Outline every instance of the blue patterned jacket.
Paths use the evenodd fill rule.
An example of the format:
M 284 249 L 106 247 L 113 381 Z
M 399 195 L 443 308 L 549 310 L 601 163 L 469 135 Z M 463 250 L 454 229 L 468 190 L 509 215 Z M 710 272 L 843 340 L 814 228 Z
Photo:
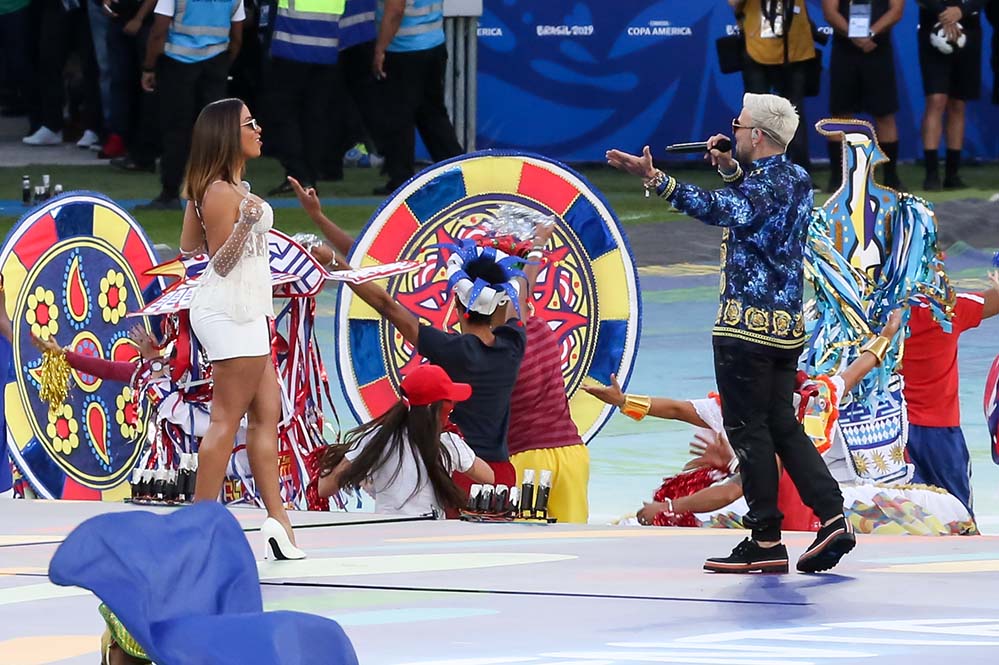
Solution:
M 722 189 L 708 191 L 693 185 L 678 183 L 667 196 L 675 208 L 708 224 L 724 228 L 721 247 L 720 305 L 713 333 L 715 341 L 736 340 L 788 352 L 799 350 L 804 344 L 804 327 L 802 315 L 803 283 L 803 253 L 807 227 L 811 219 L 813 200 L 811 180 L 807 172 L 783 154 L 762 158 L 752 163 L 743 178 Z

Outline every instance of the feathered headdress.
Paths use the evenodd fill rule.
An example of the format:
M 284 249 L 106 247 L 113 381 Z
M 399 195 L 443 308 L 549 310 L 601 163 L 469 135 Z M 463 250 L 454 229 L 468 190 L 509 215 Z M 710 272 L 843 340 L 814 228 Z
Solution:
M 519 267 L 525 263 L 524 258 L 509 255 L 501 250 L 491 246 L 481 246 L 473 239 L 464 239 L 438 246 L 452 251 L 446 263 L 446 274 L 448 278 L 448 289 L 453 290 L 460 302 L 467 310 L 490 316 L 500 307 L 512 301 L 516 310 L 520 316 L 519 299 L 520 284 L 516 280 L 517 276 L 523 278 L 524 274 Z M 469 264 L 478 260 L 494 262 L 502 269 L 506 277 L 506 281 L 494 285 L 479 277 L 473 279 L 465 272 Z

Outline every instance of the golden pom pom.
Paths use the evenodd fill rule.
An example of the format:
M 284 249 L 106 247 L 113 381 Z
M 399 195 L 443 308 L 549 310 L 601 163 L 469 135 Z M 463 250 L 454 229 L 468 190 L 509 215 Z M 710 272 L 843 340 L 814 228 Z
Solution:
M 41 399 L 49 404 L 50 411 L 54 411 L 65 403 L 70 388 L 70 367 L 64 353 L 56 351 L 45 351 L 39 373 L 40 379 L 40 386 L 39 395 Z

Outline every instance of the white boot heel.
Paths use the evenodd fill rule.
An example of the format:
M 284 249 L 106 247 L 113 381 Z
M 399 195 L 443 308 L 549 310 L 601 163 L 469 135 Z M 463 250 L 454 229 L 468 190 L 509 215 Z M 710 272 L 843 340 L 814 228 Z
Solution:
M 273 518 L 268 517 L 260 528 L 265 540 L 265 559 L 290 560 L 298 560 L 306 558 L 306 553 L 292 544 L 287 532 L 282 524 Z

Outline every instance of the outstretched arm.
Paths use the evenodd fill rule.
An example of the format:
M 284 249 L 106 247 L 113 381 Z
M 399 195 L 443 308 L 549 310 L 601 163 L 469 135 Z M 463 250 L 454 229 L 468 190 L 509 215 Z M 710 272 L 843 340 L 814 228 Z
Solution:
M 82 373 L 92 375 L 104 380 L 127 384 L 131 381 L 137 367 L 136 363 L 117 361 L 112 361 L 101 358 L 80 354 L 59 346 L 55 341 L 50 338 L 44 340 L 32 334 L 31 340 L 39 351 L 56 353 L 64 356 L 70 367 Z
M 528 305 L 533 299 L 533 294 L 543 258 L 543 250 L 553 236 L 554 230 L 554 223 L 540 225 L 536 230 L 534 241 L 534 247 L 526 257 L 529 262 L 524 268 L 524 284 L 520 291 L 519 304 L 521 318 L 525 317 L 528 310 Z M 512 318 L 513 314 L 507 317 Z
M 419 326 L 418 318 L 393 299 L 384 288 L 373 282 L 369 282 L 361 285 L 348 283 L 349 288 L 359 297 L 392 323 L 407 341 L 415 346 L 418 338 Z M 301 205 L 321 232 L 336 250 L 334 254 L 337 268 L 346 270 L 350 268 L 345 255 L 349 253 L 354 239 L 322 213 L 321 205 L 314 189 L 305 190 L 296 179 L 289 177 L 288 180 L 296 194 Z
M 869 372 L 880 364 L 881 359 L 871 351 L 861 352 L 861 355 L 839 374 L 844 383 L 844 392 L 849 393 Z M 892 314 L 879 336 L 890 342 L 895 336 L 901 324 L 902 309 L 897 309 Z
M 742 497 L 742 485 L 738 482 L 726 482 L 721 484 L 710 486 L 687 496 L 678 498 L 668 502 L 645 502 L 637 514 L 638 521 L 644 525 L 652 524 L 655 516 L 662 512 L 670 512 L 674 514 L 680 514 L 688 512 L 699 513 L 705 513 L 718 510 Z
M 982 319 L 993 317 L 999 314 L 999 271 L 991 271 L 988 276 L 991 284 L 991 288 L 983 293 L 984 302 L 982 312 Z
M 682 421 L 700 427 L 711 428 L 699 415 L 691 402 L 661 397 L 652 397 L 648 414 L 658 418 Z M 611 386 L 583 386 L 583 390 L 604 402 L 620 409 L 625 405 L 625 395 L 617 382 L 616 375 L 611 374 Z
M 420 324 L 418 318 L 394 299 L 383 287 L 372 281 L 362 284 L 347 283 L 357 296 L 369 305 L 385 318 L 396 328 L 406 341 L 415 346 L 418 344 L 419 328 Z M 334 252 L 336 263 L 335 269 L 345 270 L 350 268 L 346 258 L 338 252 Z
M 315 189 L 311 187 L 307 189 L 303 188 L 297 179 L 288 176 L 288 181 L 291 185 L 302 207 L 319 230 L 340 254 L 346 255 L 350 253 L 354 239 L 328 218 L 324 214 Z

